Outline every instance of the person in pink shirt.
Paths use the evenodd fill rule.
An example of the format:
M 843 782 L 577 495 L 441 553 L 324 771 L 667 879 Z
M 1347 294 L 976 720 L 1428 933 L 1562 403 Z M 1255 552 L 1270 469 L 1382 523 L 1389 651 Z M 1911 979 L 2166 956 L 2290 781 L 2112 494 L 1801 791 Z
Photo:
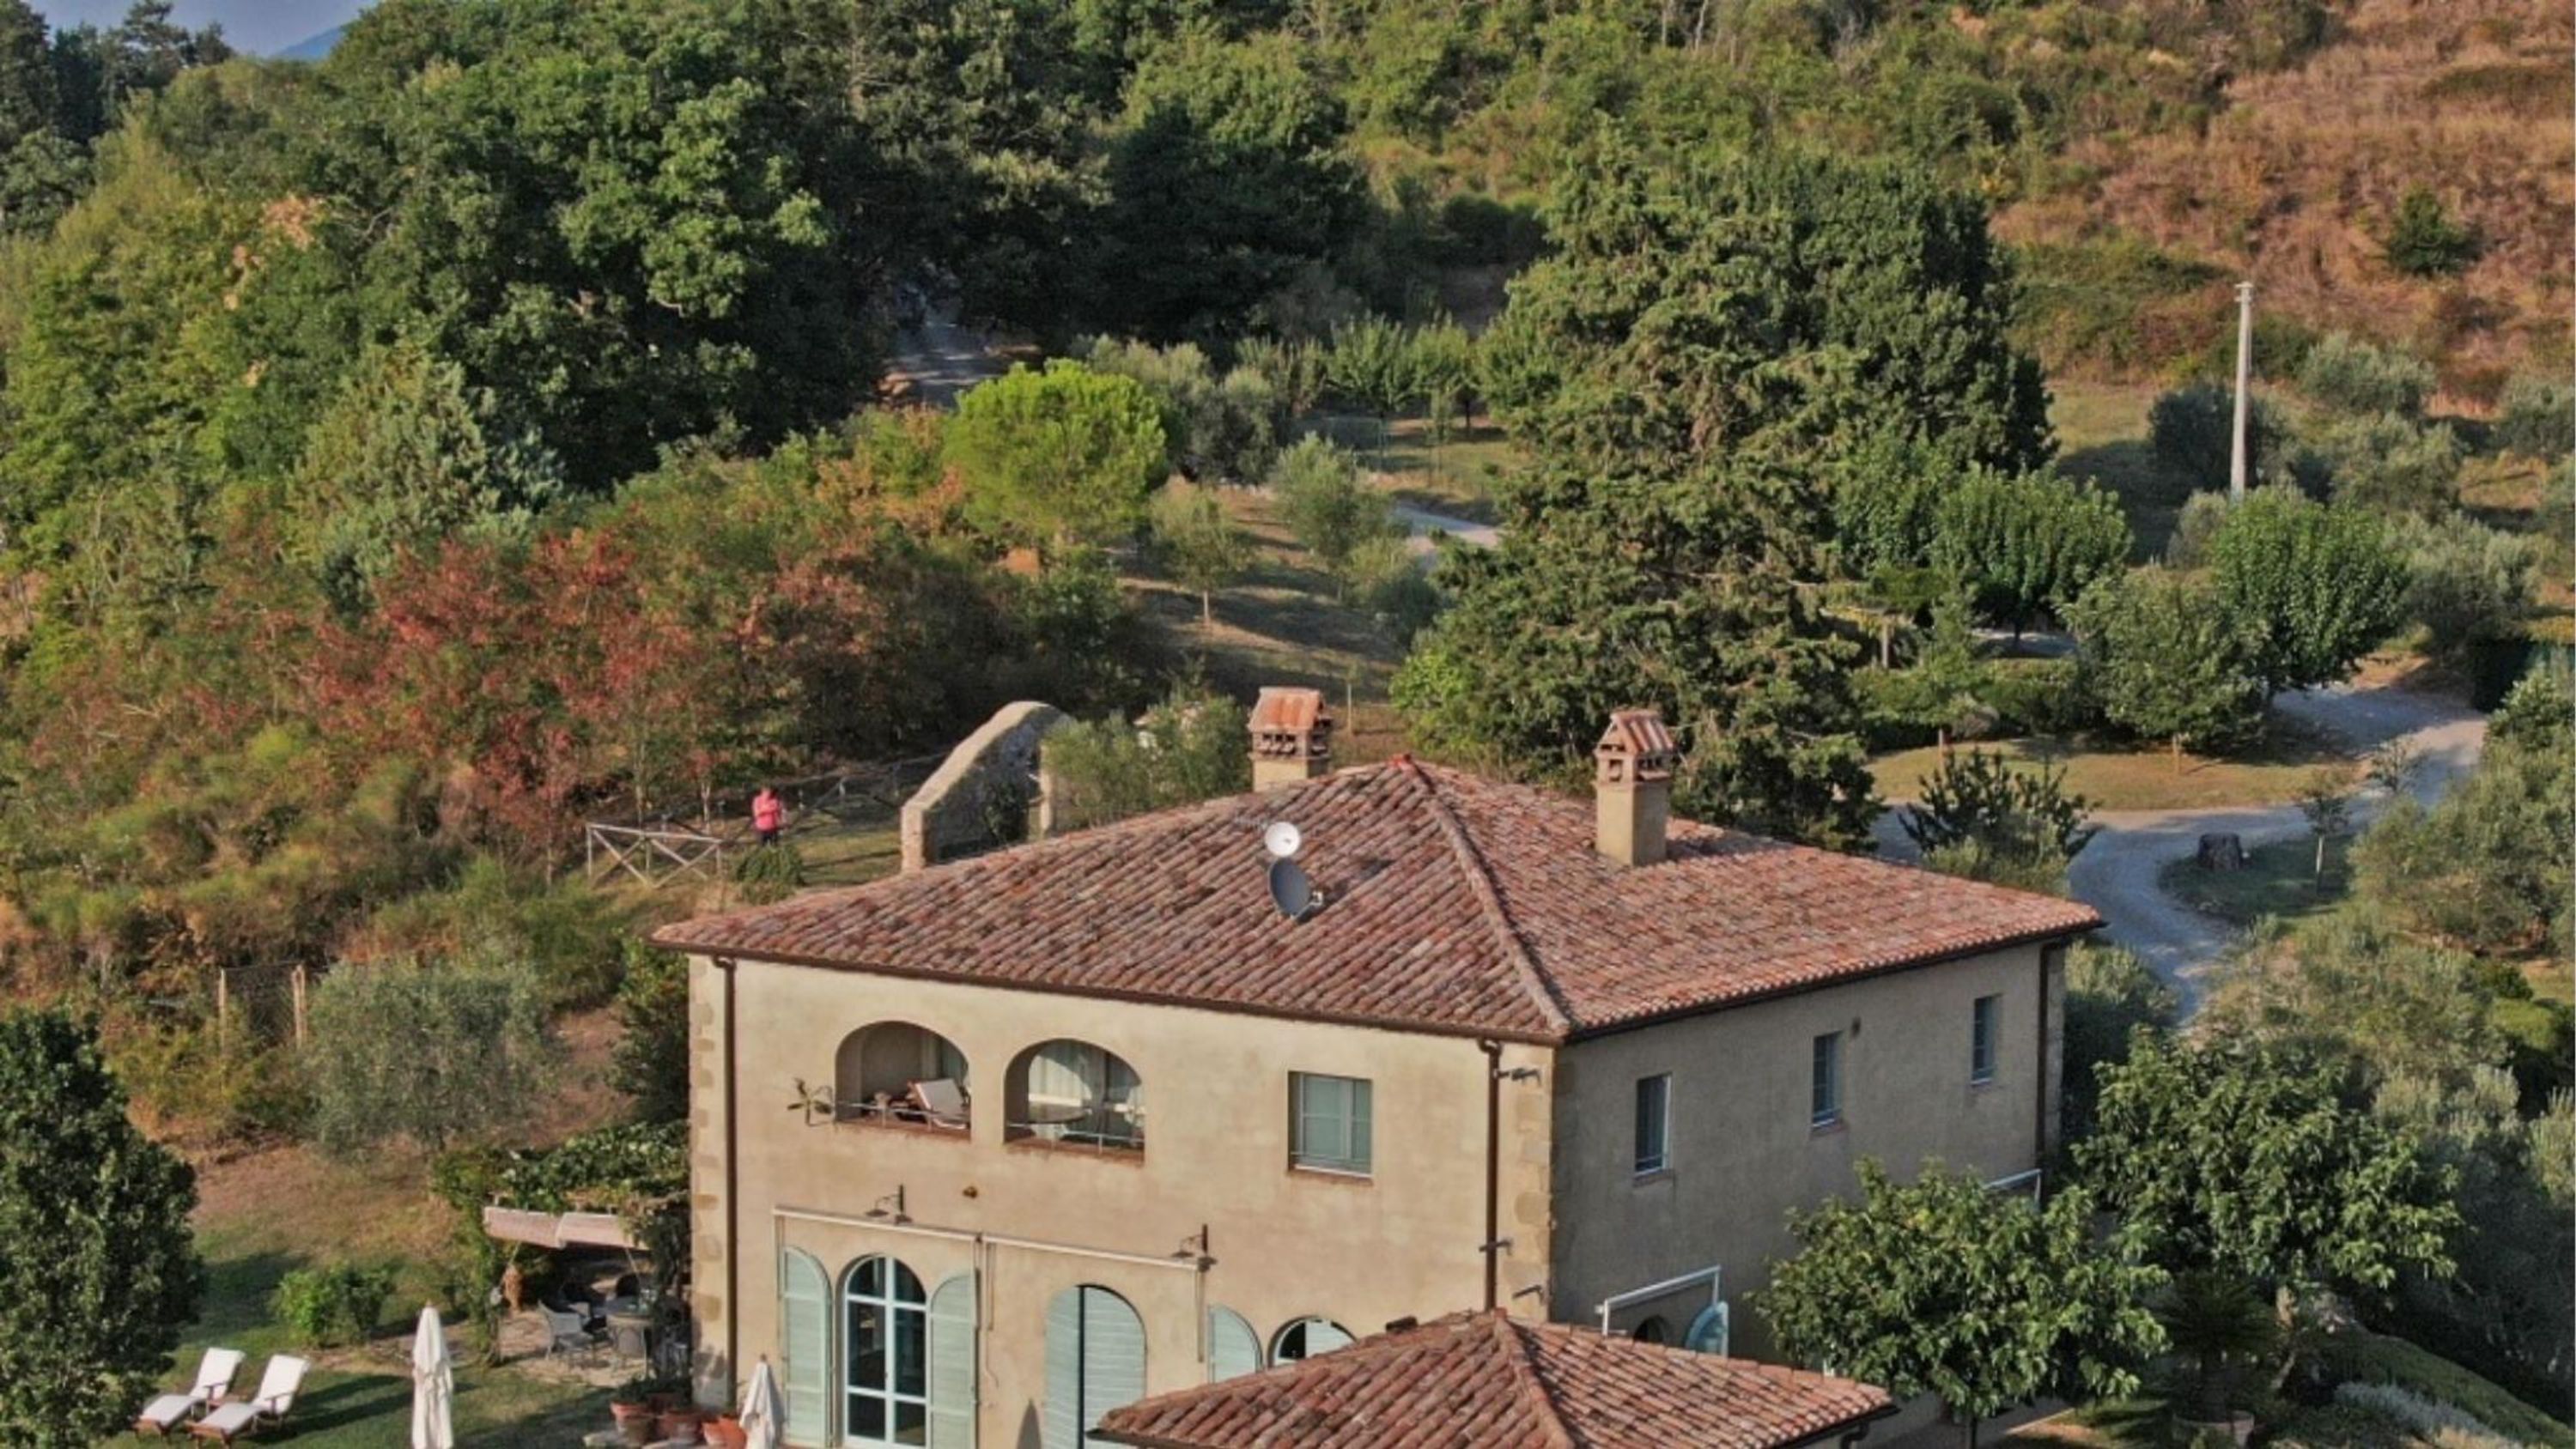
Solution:
M 752 819 L 759 842 L 764 845 L 774 844 L 779 840 L 784 825 L 785 809 L 783 801 L 771 788 L 764 786 L 752 801 Z

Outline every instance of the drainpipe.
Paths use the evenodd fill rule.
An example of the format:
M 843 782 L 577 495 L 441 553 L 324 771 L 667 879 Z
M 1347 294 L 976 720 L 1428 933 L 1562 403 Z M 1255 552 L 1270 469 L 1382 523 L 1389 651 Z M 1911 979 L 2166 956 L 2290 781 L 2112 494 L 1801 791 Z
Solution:
M 1490 1313 L 1498 1303 L 1499 1242 L 1499 1112 L 1502 1044 L 1494 1040 L 1479 1040 L 1478 1047 L 1486 1055 L 1486 1134 L 1484 1176 L 1485 1207 L 1483 1243 L 1483 1308 Z
M 718 957 L 715 964 L 722 970 L 724 983 L 722 1032 L 726 1065 L 723 1124 L 725 1148 L 725 1238 L 726 1374 L 730 1380 L 741 1380 L 739 1345 L 742 1306 L 739 1293 L 739 1231 L 740 1213 L 738 1119 L 738 1067 L 736 1033 L 736 962 Z

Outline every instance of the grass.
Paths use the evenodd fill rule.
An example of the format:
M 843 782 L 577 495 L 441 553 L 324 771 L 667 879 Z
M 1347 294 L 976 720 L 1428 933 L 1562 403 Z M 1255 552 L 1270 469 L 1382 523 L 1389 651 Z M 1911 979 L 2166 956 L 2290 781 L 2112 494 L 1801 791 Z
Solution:
M 2159 884 L 2167 893 L 2198 911 L 2246 927 L 2266 917 L 2291 920 L 2329 913 L 2350 890 L 2347 837 L 2327 841 L 2326 870 L 2321 880 L 2315 871 L 2315 842 L 2311 836 L 2254 846 L 2247 851 L 2244 868 L 2229 872 L 2206 871 L 2191 857 L 2171 862 L 2160 873 Z
M 2055 382 L 2050 417 L 2060 442 L 2060 468 L 2069 476 L 2093 481 L 2118 497 L 2134 535 L 2133 560 L 2144 563 L 2162 555 L 2176 526 L 2182 506 L 2196 487 L 2195 481 L 2156 456 L 2149 446 L 2147 417 L 2159 389 L 2148 385 L 2062 381 Z
M 2277 728 L 2268 740 L 2237 759 L 2208 759 L 2185 754 L 2178 769 L 2173 757 L 2161 747 L 2107 749 L 2082 741 L 2042 738 L 1974 742 L 1957 746 L 1999 753 L 2015 764 L 2063 766 L 2066 787 L 2102 810 L 2172 810 L 2280 803 L 2296 797 L 2318 764 L 2346 760 L 2321 741 Z M 1870 763 L 1880 796 L 1894 803 L 1919 799 L 1921 783 L 1941 763 L 1938 747 L 1928 746 L 1881 756 Z
M 306 1449 L 406 1449 L 411 1391 L 406 1359 L 410 1325 L 431 1293 L 430 1259 L 445 1228 L 447 1208 L 426 1193 L 423 1164 L 409 1161 L 364 1167 L 335 1166 L 302 1148 L 285 1147 L 203 1169 L 196 1233 L 210 1275 L 199 1318 L 184 1337 L 168 1379 L 175 1384 L 191 1372 L 203 1348 L 219 1343 L 248 1353 L 243 1380 L 255 1379 L 268 1354 L 305 1351 L 269 1315 L 268 1301 L 283 1274 L 309 1264 L 342 1257 L 395 1268 L 397 1292 L 377 1337 L 359 1347 L 318 1352 L 293 1416 L 291 1442 Z M 509 1366 L 487 1367 L 462 1354 L 456 1375 L 458 1443 L 462 1446 L 568 1445 L 609 1424 L 606 1390 L 541 1378 Z

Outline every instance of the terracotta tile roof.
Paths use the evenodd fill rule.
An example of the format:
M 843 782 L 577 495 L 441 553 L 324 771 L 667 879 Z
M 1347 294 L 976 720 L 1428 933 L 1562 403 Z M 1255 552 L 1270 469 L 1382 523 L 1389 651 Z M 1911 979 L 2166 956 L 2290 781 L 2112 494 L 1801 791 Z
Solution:
M 1468 1445 L 1480 1449 L 1786 1449 L 1845 1431 L 1895 1409 L 1886 1391 L 1854 1381 L 1603 1335 L 1587 1328 L 1529 1322 L 1490 1312 L 1461 1315 L 1375 1337 L 1287 1367 L 1149 1398 L 1108 1413 L 1096 1432 L 1100 1438 L 1145 1449 L 1321 1449 L 1326 1446 L 1414 1449 Z
M 2101 919 L 2079 904 L 1675 820 L 1666 862 L 1626 869 L 1595 854 L 1591 803 L 1401 759 L 1262 792 L 1205 802 L 860 886 L 663 927 L 654 942 L 688 952 L 1542 1042 L 2092 928 Z M 1306 838 L 1298 859 L 1325 900 L 1303 920 L 1284 919 L 1270 903 L 1261 830 L 1280 818 L 1296 822 Z

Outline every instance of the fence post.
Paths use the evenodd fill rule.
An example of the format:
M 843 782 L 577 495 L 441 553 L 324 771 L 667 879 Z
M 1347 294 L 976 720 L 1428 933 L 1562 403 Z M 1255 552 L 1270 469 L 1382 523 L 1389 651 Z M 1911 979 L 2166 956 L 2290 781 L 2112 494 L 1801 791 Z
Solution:
M 308 972 L 306 966 L 299 964 L 293 968 L 291 979 L 293 1036 L 298 1049 L 305 1047 L 307 1036 L 306 1008 L 307 998 Z

